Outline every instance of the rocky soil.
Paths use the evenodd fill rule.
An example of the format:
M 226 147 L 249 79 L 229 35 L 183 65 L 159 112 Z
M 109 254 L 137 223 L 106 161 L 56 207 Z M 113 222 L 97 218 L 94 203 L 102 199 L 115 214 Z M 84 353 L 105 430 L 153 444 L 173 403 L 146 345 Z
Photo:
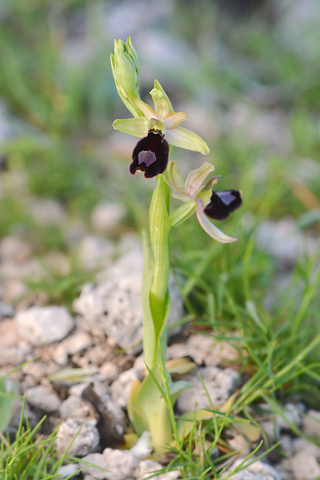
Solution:
M 103 245 L 101 249 L 95 248 L 96 258 L 105 265 L 103 271 L 92 278 L 92 283 L 85 284 L 80 294 L 73 302 L 73 315 L 64 307 L 53 305 L 43 306 L 40 299 L 31 295 L 17 302 L 17 296 L 25 291 L 24 276 L 41 268 L 33 257 L 31 246 L 14 237 L 6 237 L 0 243 L 2 301 L 0 305 L 0 358 L 1 374 L 27 361 L 12 377 L 17 382 L 18 392 L 27 398 L 25 414 L 33 426 L 46 414 L 43 432 L 48 433 L 59 426 L 56 450 L 66 450 L 74 439 L 69 453 L 113 472 L 105 473 L 92 467 L 83 468 L 84 480 L 105 479 L 146 479 L 150 472 L 161 468 L 162 464 L 147 459 L 148 454 L 135 448 L 123 451 L 115 448 L 122 435 L 129 428 L 126 406 L 132 382 L 137 378 L 142 378 L 145 367 L 141 353 L 142 326 L 141 293 L 142 254 L 138 240 L 133 236 L 124 237 L 117 245 L 107 243 L 102 236 L 90 236 L 80 240 L 81 244 Z M 309 410 L 302 403 L 283 405 L 283 416 L 275 416 L 266 405 L 259 405 L 265 413 L 258 420 L 272 444 L 280 440 L 283 456 L 269 455 L 230 478 L 260 480 L 274 479 L 313 480 L 320 476 L 320 449 L 306 439 L 295 435 L 288 424 L 299 428 L 305 436 L 320 438 L 320 412 Z M 229 344 L 217 341 L 211 336 L 173 328 L 168 351 L 168 359 L 190 355 L 198 366 L 183 378 L 193 383 L 194 387 L 183 392 L 177 401 L 177 411 L 181 413 L 197 408 L 211 408 L 201 384 L 198 374 L 202 376 L 214 406 L 222 405 L 243 382 L 237 371 L 229 366 L 237 357 L 237 351 Z M 233 467 L 250 452 L 247 441 L 238 432 L 230 430 L 227 437 L 230 448 L 241 452 L 235 457 Z M 183 303 L 176 285 L 171 280 L 170 287 L 173 306 L 170 321 L 173 326 L 183 315 Z M 122 218 L 119 205 L 99 205 L 91 217 L 97 220 L 104 208 L 115 211 L 113 228 Z M 13 435 L 18 424 L 21 410 L 21 400 L 16 405 L 7 431 Z M 61 473 L 66 476 L 77 470 L 77 465 L 62 466 Z M 79 248 L 80 258 L 84 262 L 92 258 L 85 248 Z M 160 475 L 162 479 L 180 478 L 178 471 Z M 108 427 L 100 418 L 109 417 Z M 281 254 L 281 241 L 277 241 L 279 248 L 277 254 Z M 277 228 L 274 232 L 281 237 L 281 229 Z M 293 239 L 291 232 L 285 227 L 285 231 Z M 286 262 L 290 253 L 287 248 Z M 273 234 L 268 224 L 268 233 Z M 115 260 L 115 251 L 120 252 Z M 297 251 L 293 246 L 292 255 Z
M 70 447 L 69 454 L 104 468 L 111 474 L 86 465 L 82 474 L 84 480 L 106 480 L 179 479 L 179 472 L 149 476 L 164 465 L 147 458 L 148 454 L 136 448 L 124 451 L 117 448 L 123 433 L 129 430 L 126 406 L 132 382 L 143 376 L 141 290 L 142 254 L 139 240 L 134 235 L 124 235 L 117 243 L 108 239 L 121 223 L 126 213 L 122 205 L 102 202 L 92 212 L 90 234 L 76 223 L 69 222 L 64 206 L 52 199 L 32 198 L 26 193 L 26 179 L 22 171 L 8 171 L 6 186 L 0 182 L 0 197 L 6 188 L 23 194 L 31 216 L 38 226 L 49 227 L 64 224 L 68 246 L 75 252 L 77 265 L 92 272 L 90 282 L 86 283 L 70 309 L 48 302 L 47 292 L 29 294 L 28 280 L 46 278 L 48 269 L 65 276 L 71 271 L 70 260 L 64 253 L 54 252 L 39 260 L 32 243 L 28 243 L 19 233 L 1 238 L 0 246 L 0 375 L 24 364 L 8 381 L 8 390 L 16 383 L 17 393 L 26 395 L 25 415 L 33 427 L 46 414 L 41 434 L 45 435 L 59 427 L 55 448 L 62 451 Z M 173 13 L 172 2 L 137 0 L 133 13 L 131 0 L 108 2 L 102 21 L 110 45 L 114 37 L 124 39 L 130 31 L 144 62 L 143 88 L 147 89 L 154 78 L 167 76 L 169 88 L 179 90 L 179 79 L 187 64 L 190 70 L 201 70 L 200 60 L 182 40 L 153 27 L 152 21 L 170 18 Z M 282 415 L 275 415 L 267 405 L 259 405 L 263 414 L 255 419 L 263 428 L 271 445 L 280 441 L 281 450 L 262 458 L 229 479 L 234 480 L 315 480 L 320 477 L 320 449 L 309 438 L 320 439 L 320 411 L 310 410 L 301 402 L 283 404 Z M 172 303 L 170 344 L 167 359 L 192 356 L 197 368 L 183 377 L 195 386 L 179 395 L 177 412 L 211 407 L 199 379 L 200 372 L 214 405 L 222 405 L 244 382 L 236 368 L 237 351 L 228 343 L 216 341 L 214 337 L 179 328 L 174 325 L 184 314 L 183 302 L 173 281 L 170 285 Z M 256 95 L 260 95 L 260 104 L 254 105 L 254 92 L 251 99 L 236 101 L 226 117 L 224 126 L 208 115 L 205 106 L 190 104 L 186 110 L 192 112 L 188 128 L 203 132 L 203 138 L 221 135 L 223 128 L 235 129 L 271 151 L 288 153 L 292 142 L 283 113 L 274 108 L 265 109 L 263 103 L 265 92 L 262 88 Z M 310 255 L 316 251 L 318 239 L 306 239 L 291 217 L 277 221 L 260 222 L 255 241 L 274 258 L 279 272 L 276 283 L 271 286 L 265 302 L 271 304 L 277 291 L 286 287 L 299 250 L 307 250 Z M 312 17 L 318 18 L 319 4 L 317 0 L 293 3 L 292 8 L 286 10 L 282 31 L 289 44 L 299 38 L 300 52 L 311 51 L 308 36 L 303 34 L 308 2 Z M 62 47 L 62 60 L 77 67 L 96 54 L 88 36 L 84 33 L 67 39 Z M 234 429 L 227 432 L 229 448 L 240 452 L 233 459 L 230 469 L 240 464 L 250 451 L 247 440 Z M 105 150 L 129 156 L 132 142 L 115 133 L 101 149 L 104 157 Z M 301 164 L 292 165 L 293 173 L 299 178 L 308 173 L 319 178 L 319 166 L 310 159 L 301 159 Z M 6 117 L 6 107 L 0 104 L 0 142 L 16 134 Z M 22 402 L 17 400 L 7 431 L 13 437 L 19 422 Z M 73 474 L 80 465 L 69 464 L 60 468 L 62 478 Z M 265 172 L 264 159 L 254 165 L 253 174 L 263 178 Z M 244 228 L 250 227 L 251 218 L 244 218 Z M 303 433 L 301 437 L 293 431 L 295 427 Z M 159 70 L 165 64 L 168 71 Z

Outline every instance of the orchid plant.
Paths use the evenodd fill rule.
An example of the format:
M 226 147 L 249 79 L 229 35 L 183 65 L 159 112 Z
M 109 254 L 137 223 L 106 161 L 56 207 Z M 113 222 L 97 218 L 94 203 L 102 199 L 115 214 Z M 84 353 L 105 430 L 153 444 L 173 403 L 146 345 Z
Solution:
M 119 95 L 133 117 L 126 119 L 114 120 L 113 127 L 117 130 L 140 138 L 133 151 L 131 163 L 129 167 L 130 173 L 143 172 L 146 179 L 156 177 L 156 183 L 149 210 L 150 233 L 144 238 L 144 251 L 145 257 L 143 279 L 143 346 L 145 362 L 148 372 L 143 381 L 137 380 L 133 385 L 128 405 L 128 413 L 132 424 L 137 434 L 141 435 L 145 432 L 150 432 L 154 451 L 160 455 L 168 445 L 173 443 L 173 427 L 166 401 L 166 394 L 170 396 L 171 405 L 174 404 L 180 392 L 191 385 L 185 381 L 172 382 L 169 369 L 165 364 L 167 338 L 166 327 L 170 306 L 168 287 L 170 267 L 169 236 L 172 229 L 180 224 L 195 212 L 202 228 L 215 240 L 222 243 L 229 243 L 237 240 L 224 234 L 209 219 L 221 220 L 227 218 L 230 213 L 241 205 L 241 194 L 235 190 L 216 191 L 212 189 L 220 177 L 211 175 L 215 167 L 206 161 L 201 167 L 191 171 L 184 182 L 176 162 L 168 161 L 172 145 L 206 155 L 210 152 L 207 144 L 199 135 L 181 126 L 182 122 L 188 119 L 184 112 L 174 112 L 171 102 L 159 82 L 155 79 L 154 86 L 150 93 L 154 104 L 153 108 L 141 100 L 139 92 L 139 80 L 140 70 L 138 56 L 128 36 L 127 42 L 115 41 L 114 52 L 111 56 L 112 72 Z M 173 197 L 182 201 L 183 205 L 171 213 L 170 206 L 169 189 Z

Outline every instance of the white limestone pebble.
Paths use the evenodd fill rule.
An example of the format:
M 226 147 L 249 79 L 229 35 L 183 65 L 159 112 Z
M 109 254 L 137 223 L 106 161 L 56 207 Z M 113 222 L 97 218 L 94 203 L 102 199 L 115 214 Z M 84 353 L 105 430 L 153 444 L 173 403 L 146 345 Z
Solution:
M 43 411 L 48 413 L 56 411 L 59 409 L 61 402 L 59 398 L 56 393 L 52 391 L 49 387 L 41 385 L 29 388 L 25 391 L 28 403 L 32 406 L 40 409 Z
M 122 450 L 106 448 L 102 454 L 93 454 L 87 455 L 84 459 L 85 461 L 90 462 L 108 471 L 105 472 L 92 467 L 85 467 L 82 473 L 91 475 L 94 479 L 101 480 L 116 480 L 135 479 L 134 472 L 138 465 L 138 460 L 133 453 L 128 450 Z
M 171 471 L 163 474 L 151 476 L 153 471 L 154 472 L 163 468 L 163 465 L 155 461 L 151 460 L 145 460 L 140 462 L 139 466 L 135 473 L 137 480 L 175 480 L 181 478 L 179 471 Z
M 227 475 L 240 465 L 244 461 L 241 459 L 236 459 L 230 468 L 226 471 L 222 477 L 227 476 L 229 480 L 283 480 L 283 476 L 279 473 L 272 467 L 268 465 L 260 460 L 258 460 L 251 465 L 245 468 L 239 472 L 237 472 L 230 476 Z
M 120 225 L 124 218 L 126 213 L 124 208 L 121 204 L 115 203 L 106 202 L 102 202 L 96 206 L 93 210 L 91 214 L 91 221 L 94 228 L 100 231 L 109 232 L 116 228 Z
M 214 405 L 222 405 L 236 389 L 240 378 L 238 372 L 237 372 L 231 368 L 221 369 L 214 366 L 209 366 L 204 368 L 202 367 L 195 369 L 190 373 L 181 377 L 183 379 L 191 383 L 194 387 L 188 388 L 181 392 L 177 401 L 177 407 L 180 412 L 185 412 L 194 410 L 196 408 L 210 408 L 210 404 L 207 395 L 208 391 L 211 400 Z M 202 378 L 207 390 L 206 392 L 202 385 L 199 375 L 199 373 Z
M 35 346 L 43 346 L 64 339 L 74 327 L 74 320 L 66 308 L 57 306 L 50 306 L 44 307 L 34 306 L 25 311 L 21 311 L 15 318 L 17 323 L 20 336 Z
M 107 335 L 109 340 L 125 349 L 136 346 L 142 339 L 143 334 L 142 319 L 142 301 L 141 296 L 143 264 L 143 255 L 141 249 L 136 249 L 129 252 L 114 263 L 112 267 L 107 270 L 103 277 L 98 279 L 98 285 L 88 284 L 84 286 L 80 295 L 73 303 L 73 309 L 81 315 L 77 319 L 78 326 L 83 330 Z M 171 277 L 169 283 L 169 288 L 172 307 L 170 313 L 168 321 L 169 325 L 178 322 L 183 315 L 183 302 L 179 290 Z
M 68 449 L 68 455 L 71 456 L 83 457 L 96 451 L 99 444 L 99 434 L 95 425 L 97 421 L 93 420 L 88 420 L 70 418 L 60 425 L 54 446 L 56 451 L 61 451 L 61 454 Z

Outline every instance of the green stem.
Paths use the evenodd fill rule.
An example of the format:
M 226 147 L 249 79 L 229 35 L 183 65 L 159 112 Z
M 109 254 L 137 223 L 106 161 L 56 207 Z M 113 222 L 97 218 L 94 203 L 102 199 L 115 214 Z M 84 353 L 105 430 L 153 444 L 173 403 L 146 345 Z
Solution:
M 144 258 L 144 263 L 142 285 L 142 296 L 143 318 L 143 348 L 146 365 L 154 366 L 156 359 L 156 348 L 155 329 L 154 329 L 152 317 L 150 309 L 150 289 L 153 271 L 152 270 L 152 263 L 149 238 L 146 231 L 142 231 Z
M 169 245 L 170 221 L 168 211 L 168 203 L 167 186 L 162 175 L 158 175 L 156 187 L 151 201 L 149 217 L 150 223 L 150 234 L 153 257 L 153 273 L 151 282 L 149 299 L 150 303 L 150 309 L 154 330 L 154 361 L 156 360 L 157 354 L 158 342 L 165 325 L 168 315 L 169 305 L 168 284 L 169 280 L 170 264 Z M 147 366 L 153 369 L 154 363 Z M 150 342 L 150 338 L 144 340 Z

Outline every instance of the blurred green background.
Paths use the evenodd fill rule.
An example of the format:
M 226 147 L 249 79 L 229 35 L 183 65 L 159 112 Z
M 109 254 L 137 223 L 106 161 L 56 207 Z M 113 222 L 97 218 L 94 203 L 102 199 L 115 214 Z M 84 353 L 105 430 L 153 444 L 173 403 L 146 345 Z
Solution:
M 117 95 L 109 63 L 114 38 L 125 40 L 129 34 L 141 59 L 141 97 L 149 103 L 154 78 L 158 79 L 167 92 L 176 110 L 189 114 L 185 126 L 199 133 L 209 144 L 212 153 L 207 157 L 175 148 L 172 155 L 185 175 L 206 160 L 215 165 L 220 189 L 234 188 L 242 190 L 244 206 L 219 226 L 226 233 L 239 238 L 237 243 L 226 246 L 214 244 L 192 218 L 172 235 L 172 260 L 176 271 L 187 280 L 182 288 L 189 317 L 197 328 L 210 326 L 218 336 L 231 337 L 235 329 L 242 331 L 248 346 L 253 345 L 260 359 L 265 359 L 273 344 L 270 364 L 278 368 L 304 348 L 319 328 L 319 270 L 317 260 L 320 211 L 320 116 L 320 46 L 318 34 L 319 1 L 277 1 L 149 0 L 102 1 L 98 0 L 8 0 L 0 4 L 0 236 L 2 240 L 12 236 L 26 242 L 32 250 L 32 255 L 44 261 L 51 252 L 63 254 L 70 262 L 67 272 L 48 266 L 45 276 L 25 278 L 30 292 L 45 293 L 45 301 L 70 305 L 84 282 L 93 278 L 94 272 L 80 265 L 76 250 L 83 237 L 94 230 L 91 217 L 93 209 L 103 201 L 119 203 L 125 208 L 126 216 L 120 227 L 109 237 L 115 242 L 128 232 L 137 232 L 146 225 L 148 204 L 154 183 L 137 174 L 134 178 L 127 172 L 136 138 L 112 131 L 112 121 L 130 116 Z M 312 349 L 308 358 L 315 385 L 319 374 L 317 353 Z M 243 368 L 257 368 L 257 359 L 243 352 Z M 58 222 L 43 221 L 43 215 L 51 216 L 50 207 L 61 213 Z M 289 389 L 294 394 L 297 387 L 291 383 Z M 42 217 L 35 205 L 42 205 Z M 306 390 L 300 380 L 300 392 Z

